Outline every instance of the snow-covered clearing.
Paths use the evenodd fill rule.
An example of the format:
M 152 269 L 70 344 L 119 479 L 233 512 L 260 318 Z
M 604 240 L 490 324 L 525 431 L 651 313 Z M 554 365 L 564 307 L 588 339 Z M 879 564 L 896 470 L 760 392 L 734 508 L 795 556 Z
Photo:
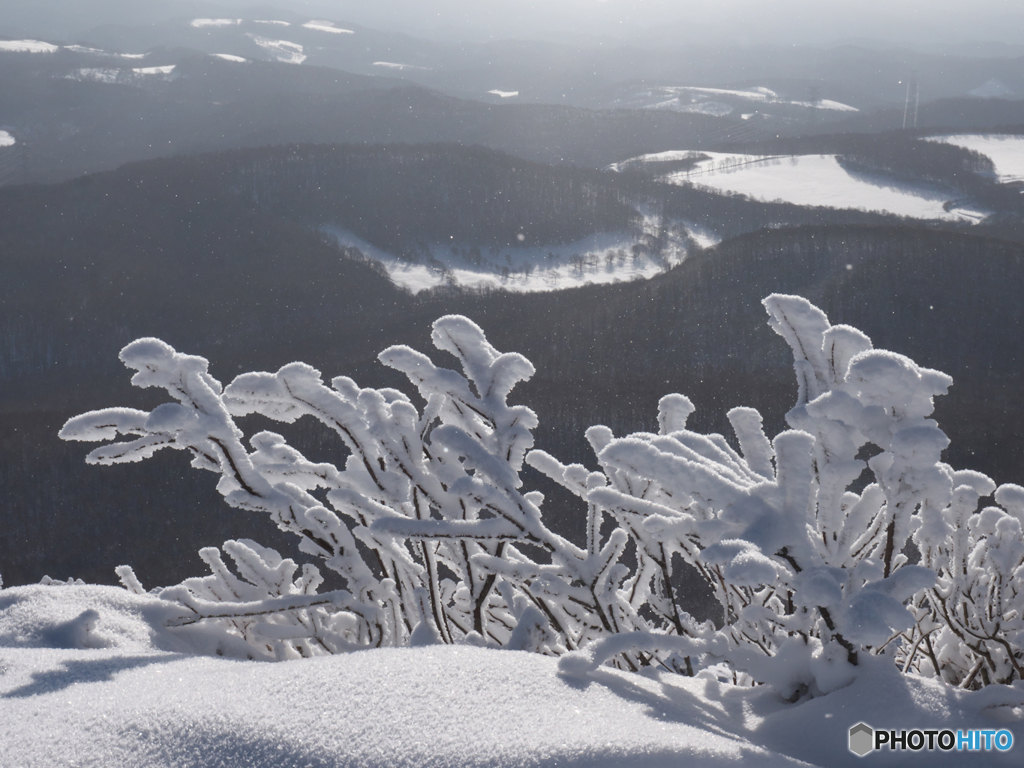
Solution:
M 951 194 L 935 188 L 904 183 L 882 177 L 851 172 L 842 167 L 834 155 L 764 156 L 705 152 L 707 159 L 701 161 L 691 170 L 667 174 L 665 181 L 678 184 L 689 183 L 716 191 L 742 194 L 758 200 L 771 201 L 777 200 L 803 206 L 821 206 L 882 212 L 919 219 L 978 221 L 987 215 L 982 211 L 952 207 L 948 211 L 945 206 L 951 199 Z M 645 156 L 650 162 L 686 158 L 687 153 L 679 152 Z
M 214 19 L 208 18 L 199 18 L 191 21 L 189 25 L 196 28 L 211 27 L 218 27 L 238 25 L 242 23 L 242 19 L 232 19 L 218 18 Z
M 376 61 L 372 63 L 372 65 L 389 69 L 402 70 L 426 70 L 430 68 L 407 64 L 383 61 Z
M 14 137 L 10 133 L 6 131 L 0 130 L 0 147 L 13 146 L 16 142 Z
M 104 55 L 113 55 L 101 49 L 94 48 L 77 45 L 64 46 L 65 49 L 73 52 L 80 53 Z
M 944 142 L 975 151 L 987 156 L 993 161 L 998 180 L 1003 183 L 1024 181 L 1024 135 L 1006 134 L 959 134 L 953 135 L 930 137 L 929 140 Z
M 213 56 L 230 62 L 239 63 L 247 62 L 248 60 L 243 57 L 238 56 L 230 54 L 220 53 L 213 54 Z
M 58 50 L 59 46 L 45 42 L 36 40 L 27 39 L 25 40 L 0 40 L 0 52 L 18 52 L 41 53 L 52 53 Z
M 132 79 L 130 74 L 125 70 L 114 68 L 79 68 L 66 77 L 68 79 L 73 80 L 99 82 L 108 84 L 127 81 Z
M 115 587 L 40 585 L 0 590 L 0 763 L 18 767 L 89 766 L 144 768 L 173 765 L 273 767 L 384 766 L 625 766 L 863 766 L 847 748 L 848 728 L 861 721 L 877 727 L 1006 730 L 1014 737 L 1009 751 L 925 752 L 876 751 L 867 758 L 874 765 L 1019 765 L 1023 733 L 1021 709 L 1008 707 L 1024 692 L 997 685 L 973 694 L 895 672 L 886 660 L 868 659 L 854 683 L 823 697 L 788 705 L 769 689 L 734 687 L 706 672 L 693 679 L 665 673 L 632 674 L 606 668 L 575 676 L 561 673 L 556 659 L 536 654 L 462 646 L 365 650 L 343 655 L 274 663 L 234 660 L 231 648 L 218 648 L 200 626 L 166 629 L 175 604 Z
M 314 20 L 301 25 L 305 28 L 313 30 L 341 34 L 354 34 L 354 31 L 348 29 L 336 27 L 329 21 L 322 21 Z
M 165 75 L 173 73 L 177 65 L 166 65 L 164 66 L 160 66 L 140 68 L 134 68 L 133 72 L 142 75 Z
M 771 104 L 796 106 L 831 111 L 856 112 L 857 108 L 834 100 L 798 101 L 790 100 L 765 87 L 735 89 L 689 86 L 658 86 L 640 91 L 625 99 L 626 104 L 635 108 L 658 109 L 726 116 L 734 111 L 736 101 L 766 105 Z
M 515 292 L 553 291 L 589 284 L 600 284 L 649 278 L 686 259 L 686 245 L 682 238 L 687 234 L 702 247 L 719 241 L 713 233 L 677 222 L 660 259 L 645 253 L 635 256 L 632 250 L 637 241 L 636 236 L 628 232 L 597 233 L 581 240 L 565 245 L 517 246 L 513 248 L 469 248 L 450 243 L 430 244 L 430 254 L 423 254 L 419 263 L 412 263 L 373 246 L 347 230 L 331 226 L 324 227 L 323 231 L 333 236 L 341 246 L 355 248 L 384 267 L 395 284 L 415 293 L 437 286 L 454 283 L 462 287 L 499 288 Z M 647 221 L 644 230 L 656 230 L 655 222 Z
M 250 33 L 246 35 L 251 38 L 257 45 L 274 55 L 277 60 L 284 63 L 300 64 L 308 57 L 303 53 L 304 49 L 302 45 L 288 41 L 280 40 L 273 40 L 256 35 Z
M 487 92 L 489 94 L 495 95 L 503 99 L 515 97 L 519 96 L 519 91 L 505 91 L 494 89 Z

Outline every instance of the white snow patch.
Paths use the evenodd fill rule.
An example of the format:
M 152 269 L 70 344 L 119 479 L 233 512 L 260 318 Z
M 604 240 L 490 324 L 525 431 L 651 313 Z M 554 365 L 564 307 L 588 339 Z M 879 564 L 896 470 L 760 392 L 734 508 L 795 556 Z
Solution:
M 495 95 L 503 99 L 505 99 L 519 96 L 519 91 L 505 91 L 494 89 L 487 92 L 489 94 Z
M 7 131 L 0 130 L 0 147 L 13 146 L 16 142 L 15 138 Z
M 685 150 L 676 150 L 674 151 L 665 151 L 646 154 L 632 158 L 622 163 L 617 163 L 608 167 L 612 170 L 619 170 L 620 167 L 626 164 L 643 163 L 652 163 L 669 162 L 687 160 L 700 156 L 708 154 L 697 151 Z
M 657 86 L 636 93 L 620 101 L 621 105 L 639 108 L 694 112 L 718 116 L 730 114 L 734 109 L 733 105 L 726 103 L 723 99 L 734 99 L 763 104 L 777 104 L 836 111 L 859 111 L 855 107 L 832 100 L 824 99 L 813 102 L 787 100 L 765 86 L 746 89 L 735 89 L 689 86 Z
M 82 53 L 104 55 L 113 55 L 100 49 L 92 48 L 79 45 L 69 45 L 63 47 L 67 50 L 78 53 Z
M 195 19 L 191 21 L 190 26 L 197 28 L 210 27 L 220 27 L 238 25 L 242 23 L 242 19 L 228 19 L 218 18 L 216 19 L 206 18 L 204 19 Z
M 690 183 L 716 191 L 742 194 L 763 201 L 781 201 L 804 206 L 821 206 L 881 212 L 921 219 L 978 221 L 986 215 L 984 211 L 956 208 L 946 209 L 952 195 L 939 189 L 902 183 L 887 178 L 849 172 L 840 165 L 835 155 L 765 156 L 705 152 L 709 159 L 700 161 L 692 170 L 668 174 L 664 179 L 670 183 Z
M 290 26 L 290 23 L 286 21 L 276 20 L 254 20 L 254 23 L 275 25 L 282 26 Z
M 144 54 L 120 54 L 121 58 L 134 59 L 140 59 L 145 58 L 148 54 L 142 53 Z
M 665 89 L 672 92 L 683 93 L 688 92 L 702 94 L 737 97 L 753 101 L 767 102 L 778 100 L 778 95 L 773 91 L 764 87 L 757 87 L 749 89 L 728 89 L 701 87 L 674 87 Z
M 248 36 L 258 45 L 271 53 L 276 57 L 278 61 L 285 63 L 300 64 L 308 57 L 303 53 L 304 49 L 302 45 L 288 41 L 280 40 L 273 40 L 249 33 Z
M 354 30 L 336 27 L 329 21 L 310 21 L 302 25 L 305 28 L 320 31 L 341 34 L 354 34 Z
M 18 52 L 41 53 L 52 53 L 58 50 L 59 46 L 41 41 L 28 39 L 30 40 L 0 40 L 0 52 Z
M 791 104 L 808 108 L 849 112 L 859 112 L 858 108 L 832 100 L 822 99 L 814 102 L 806 101 L 796 101 L 790 102 Z
M 1024 135 L 1008 134 L 958 134 L 952 135 L 929 137 L 931 141 L 940 141 L 973 150 L 987 156 L 993 161 L 997 178 L 1001 183 L 1020 182 L 1024 181 Z
M 243 57 L 238 56 L 230 54 L 219 53 L 211 54 L 211 55 L 226 61 L 240 63 L 249 61 Z
M 138 68 L 134 68 L 133 72 L 142 75 L 157 75 L 161 74 L 164 75 L 171 74 L 177 66 L 175 65 L 164 65 L 166 66 L 161 66 Z
M 693 679 L 655 671 L 637 675 L 605 668 L 574 677 L 559 674 L 557 660 L 536 654 L 462 646 L 366 650 L 338 656 L 272 663 L 219 658 L 197 628 L 165 629 L 174 607 L 155 597 L 104 586 L 28 586 L 0 590 L 0 734 L 4 766 L 88 765 L 109 768 L 153 768 L 171 765 L 243 765 L 253 768 L 307 765 L 357 765 L 369 768 L 559 765 L 719 768 L 741 764 L 761 768 L 809 765 L 862 768 L 864 760 L 847 751 L 848 728 L 861 721 L 878 728 L 1009 730 L 1014 748 L 965 754 L 929 752 L 921 764 L 1018 766 L 1024 729 L 1018 705 L 1024 691 L 1000 685 L 968 693 L 931 680 L 897 674 L 890 659 L 865 656 L 853 683 L 828 695 L 789 705 L 768 688 L 731 686 L 708 669 Z M 875 766 L 907 765 L 904 752 L 881 750 L 866 758 Z
M 429 68 L 420 66 L 384 61 L 376 61 L 371 65 L 385 68 L 399 70 L 404 70 L 408 69 L 413 70 L 428 70 Z
M 716 234 L 683 222 L 674 222 L 662 259 L 643 254 L 634 256 L 633 247 L 637 242 L 636 236 L 628 232 L 598 233 L 570 244 L 473 249 L 454 242 L 432 244 L 417 264 L 401 259 L 366 242 L 350 231 L 334 226 L 322 227 L 342 246 L 358 248 L 365 256 L 379 262 L 396 284 L 414 293 L 441 285 L 453 283 L 466 287 L 499 288 L 514 292 L 534 292 L 560 290 L 588 284 L 601 284 L 651 278 L 686 259 L 686 236 L 703 246 L 718 242 Z M 658 229 L 658 221 L 650 216 L 644 223 L 644 231 L 653 235 Z

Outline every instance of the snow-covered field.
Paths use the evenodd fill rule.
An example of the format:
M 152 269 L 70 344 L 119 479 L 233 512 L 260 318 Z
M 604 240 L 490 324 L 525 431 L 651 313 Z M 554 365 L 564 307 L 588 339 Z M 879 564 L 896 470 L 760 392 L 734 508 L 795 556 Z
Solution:
M 307 57 L 303 52 L 304 50 L 303 45 L 283 40 L 274 40 L 250 33 L 246 35 L 254 41 L 257 45 L 271 53 L 279 61 L 284 63 L 301 64 Z
M 637 240 L 634 234 L 626 232 L 597 233 L 579 241 L 565 245 L 520 246 L 500 249 L 477 249 L 478 257 L 470 249 L 449 244 L 431 244 L 429 257 L 425 254 L 419 263 L 412 263 L 373 246 L 349 231 L 328 225 L 322 230 L 331 235 L 341 246 L 358 248 L 363 254 L 381 264 L 396 284 L 414 293 L 441 285 L 453 283 L 463 287 L 500 288 L 515 292 L 531 292 L 559 290 L 589 284 L 600 284 L 650 278 L 686 258 L 686 246 L 678 231 L 670 237 L 662 259 L 646 255 L 633 256 L 632 249 Z M 677 224 L 702 247 L 719 242 L 715 234 L 690 225 Z M 654 229 L 654 221 L 648 221 L 644 229 Z
M 383 61 L 376 61 L 371 64 L 375 66 L 402 71 L 403 70 L 426 70 L 430 68 L 407 64 Z
M 327 21 L 314 20 L 301 25 L 305 28 L 313 30 L 339 34 L 354 34 L 353 30 L 343 28 L 335 27 L 331 22 Z
M 26 40 L 0 40 L 0 52 L 17 52 L 40 53 L 52 53 L 58 50 L 59 46 L 41 41 L 28 39 Z
M 212 27 L 218 27 L 238 25 L 242 23 L 242 19 L 229 19 L 219 18 L 215 19 L 207 18 L 198 18 L 190 21 L 190 26 L 197 28 Z
M 777 200 L 798 205 L 856 209 L 888 213 L 920 219 L 979 221 L 987 215 L 982 211 L 953 207 L 947 211 L 945 204 L 951 200 L 951 194 L 939 189 L 902 183 L 882 177 L 852 172 L 842 167 L 834 155 L 765 156 L 703 152 L 707 159 L 700 161 L 693 169 L 669 174 L 664 179 L 670 183 L 690 183 L 716 191 L 742 194 L 763 201 Z M 652 162 L 683 159 L 687 153 L 679 152 L 645 156 Z
M 606 668 L 570 676 L 552 658 L 523 652 L 459 646 L 366 650 L 345 655 L 272 663 L 239 660 L 197 626 L 166 629 L 174 604 L 119 588 L 98 586 L 38 585 L 0 590 L 0 763 L 6 768 L 73 766 L 140 768 L 172 766 L 326 767 L 517 766 L 830 766 L 897 765 L 1018 766 L 1024 746 L 1024 710 L 1010 706 L 1024 699 L 1024 690 L 995 686 L 973 694 L 898 673 L 885 661 L 869 658 L 852 684 L 820 698 L 787 705 L 769 688 L 744 688 L 722 683 L 706 672 L 693 679 L 669 674 L 630 674 Z M 848 751 L 848 728 L 861 721 L 876 727 L 1007 730 L 1015 742 L 1010 749 L 967 752 L 874 752 L 862 760 Z
M 639 91 L 623 99 L 620 105 L 636 108 L 692 112 L 722 116 L 730 114 L 735 110 L 737 103 L 798 106 L 810 109 L 847 112 L 857 112 L 857 108 L 834 100 L 822 99 L 814 101 L 795 101 L 784 98 L 774 91 L 765 87 L 736 89 L 690 86 L 658 86 Z
M 1024 135 L 1004 134 L 959 134 L 933 137 L 929 140 L 940 141 L 973 150 L 987 156 L 993 161 L 998 180 L 1003 183 L 1024 181 Z

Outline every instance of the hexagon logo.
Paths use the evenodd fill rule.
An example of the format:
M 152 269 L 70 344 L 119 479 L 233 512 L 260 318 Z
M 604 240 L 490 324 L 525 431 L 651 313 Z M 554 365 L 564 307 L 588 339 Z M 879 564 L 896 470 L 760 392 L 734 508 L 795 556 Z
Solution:
M 851 727 L 849 731 L 849 751 L 862 758 L 874 749 L 873 743 L 874 741 L 873 729 L 865 723 L 861 722 Z

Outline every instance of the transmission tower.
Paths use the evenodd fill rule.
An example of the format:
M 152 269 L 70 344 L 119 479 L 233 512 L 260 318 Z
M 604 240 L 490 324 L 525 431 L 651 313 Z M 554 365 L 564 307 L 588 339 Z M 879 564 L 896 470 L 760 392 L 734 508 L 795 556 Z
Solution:
M 919 96 L 919 88 L 915 71 L 908 80 L 903 121 L 903 129 L 907 129 L 908 116 L 912 118 L 912 127 L 916 129 L 918 118 Z M 910 110 L 910 106 L 913 99 L 913 110 L 911 114 Z

